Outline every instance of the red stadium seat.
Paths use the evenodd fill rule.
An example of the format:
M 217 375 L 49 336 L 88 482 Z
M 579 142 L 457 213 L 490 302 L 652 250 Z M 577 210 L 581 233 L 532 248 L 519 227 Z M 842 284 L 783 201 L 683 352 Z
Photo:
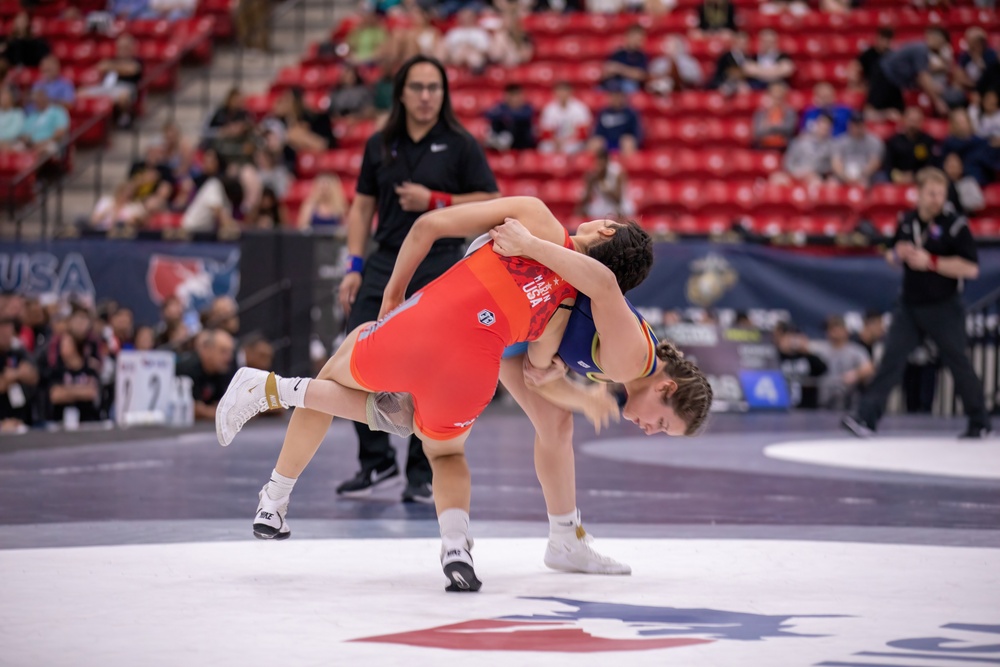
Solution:
M 1000 184 L 989 184 L 983 189 L 985 202 L 985 208 L 979 213 L 982 215 L 996 217 L 1000 216 Z
M 874 185 L 869 194 L 867 204 L 864 208 L 864 213 L 869 217 L 890 216 L 895 216 L 901 211 L 910 208 L 914 205 L 916 198 L 915 188 L 890 184 Z

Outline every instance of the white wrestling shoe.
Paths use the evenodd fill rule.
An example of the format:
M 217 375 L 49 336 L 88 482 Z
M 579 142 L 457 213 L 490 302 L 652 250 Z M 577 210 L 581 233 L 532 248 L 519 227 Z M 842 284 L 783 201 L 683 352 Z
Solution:
M 578 526 L 576 531 L 563 535 L 551 535 L 548 544 L 544 559 L 545 565 L 551 569 L 564 572 L 575 573 L 613 575 L 631 575 L 631 567 L 595 551 L 593 547 L 593 538 L 583 530 L 582 526 Z
M 441 561 L 444 573 L 450 584 L 444 589 L 448 592 L 478 592 L 483 584 L 476 576 L 470 551 L 474 543 L 473 539 L 469 536 L 464 547 L 449 548 L 442 545 L 441 554 Z
M 274 409 L 287 408 L 288 404 L 279 400 L 277 380 L 280 378 L 273 373 L 244 367 L 238 370 L 221 400 L 216 411 L 216 423 L 217 439 L 222 446 L 228 446 L 236 435 L 249 420 L 261 412 Z
M 288 508 L 289 496 L 276 501 L 270 498 L 266 491 L 267 487 L 266 483 L 259 494 L 259 502 L 253 525 L 253 533 L 256 538 L 281 540 L 290 537 L 290 529 L 285 520 Z

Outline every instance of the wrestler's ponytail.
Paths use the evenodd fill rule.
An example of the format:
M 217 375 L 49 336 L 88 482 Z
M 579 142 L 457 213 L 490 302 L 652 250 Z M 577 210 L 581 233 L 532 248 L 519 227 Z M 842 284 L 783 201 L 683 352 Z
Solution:
M 694 363 L 684 358 L 683 354 L 672 343 L 664 341 L 659 344 L 656 350 L 657 357 L 662 364 L 662 371 L 678 385 L 676 391 L 669 395 L 664 395 L 664 403 L 673 408 L 675 414 L 687 424 L 685 435 L 695 435 L 704 427 L 713 399 L 713 391 L 707 379 Z

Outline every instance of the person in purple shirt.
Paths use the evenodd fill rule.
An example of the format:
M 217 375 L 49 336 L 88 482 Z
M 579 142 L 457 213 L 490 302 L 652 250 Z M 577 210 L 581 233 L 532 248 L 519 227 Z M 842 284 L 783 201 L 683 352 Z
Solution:
M 641 125 L 638 113 L 628 105 L 626 95 L 619 86 L 612 84 L 607 107 L 599 113 L 596 119 L 595 131 L 591 141 L 591 150 L 597 151 L 604 148 L 613 153 L 618 152 L 624 156 L 630 155 L 635 153 L 641 141 Z
M 605 62 L 603 66 L 602 79 L 604 87 L 610 90 L 609 86 L 618 85 L 625 93 L 633 93 L 641 90 L 648 76 L 649 60 L 644 50 L 645 42 L 645 32 L 642 27 L 635 25 L 626 30 L 624 46 L 612 54 Z
M 32 90 L 41 89 L 45 91 L 50 102 L 68 108 L 72 107 L 75 100 L 75 89 L 71 81 L 60 75 L 60 61 L 53 55 L 48 55 L 40 63 L 40 75 Z

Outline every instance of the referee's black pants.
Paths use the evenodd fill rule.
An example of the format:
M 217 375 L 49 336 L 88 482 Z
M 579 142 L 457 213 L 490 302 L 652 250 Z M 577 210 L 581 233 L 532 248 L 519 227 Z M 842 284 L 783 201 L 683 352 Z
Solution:
M 398 249 L 379 249 L 368 258 L 362 276 L 362 283 L 348 318 L 348 332 L 367 322 L 375 321 L 378 317 L 382 302 L 383 295 L 397 258 Z M 390 444 L 388 434 L 370 430 L 366 424 L 355 422 L 359 440 L 359 459 L 363 470 L 384 469 L 395 463 L 395 452 Z M 425 286 L 444 273 L 463 257 L 463 248 L 459 244 L 431 250 L 427 257 L 419 266 L 408 288 L 407 297 Z M 421 440 L 415 435 L 410 438 L 406 471 L 407 480 L 411 484 L 431 483 L 432 478 L 431 467 L 423 451 Z
M 941 361 L 951 372 L 954 379 L 956 392 L 960 396 L 971 427 L 989 427 L 989 419 L 986 411 L 982 385 L 974 370 L 968 355 L 965 322 L 965 310 L 958 295 L 942 302 L 922 305 L 899 304 L 895 310 L 885 343 L 884 354 L 874 378 L 860 400 L 857 416 L 860 421 L 874 429 L 883 413 L 889 394 L 903 376 L 908 357 L 924 338 L 932 339 L 938 347 Z

